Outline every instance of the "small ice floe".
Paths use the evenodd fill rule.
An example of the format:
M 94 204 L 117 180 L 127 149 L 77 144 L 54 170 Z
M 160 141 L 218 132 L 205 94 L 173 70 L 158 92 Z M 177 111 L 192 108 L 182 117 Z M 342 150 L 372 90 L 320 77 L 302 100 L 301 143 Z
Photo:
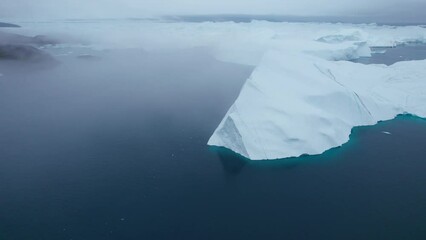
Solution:
M 100 60 L 100 57 L 89 54 L 82 54 L 77 56 L 78 59 L 89 60 Z
M 385 54 L 387 52 L 387 48 L 378 48 L 376 49 L 372 49 L 372 53 L 375 54 Z
M 388 135 L 392 135 L 392 133 L 386 131 L 382 131 L 382 133 Z
M 56 54 L 54 55 L 57 56 L 68 56 L 73 54 L 73 52 L 71 51 L 67 52 L 64 52 Z

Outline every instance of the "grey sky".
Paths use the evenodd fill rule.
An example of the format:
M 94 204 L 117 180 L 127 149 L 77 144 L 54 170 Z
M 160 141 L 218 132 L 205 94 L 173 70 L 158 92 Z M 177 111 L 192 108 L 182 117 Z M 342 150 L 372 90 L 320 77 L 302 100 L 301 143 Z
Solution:
M 324 15 L 366 15 L 371 16 L 384 15 L 390 17 L 395 17 L 396 20 L 403 19 L 418 19 L 426 22 L 426 17 L 424 11 L 426 8 L 426 0 L 313 0 L 1 0 L 0 7 L 0 17 L 4 18 L 13 17 L 67 18 L 80 17 L 91 18 L 114 17 L 137 17 L 157 15 L 190 14 L 220 14 L 227 13 L 252 14 L 303 15 L 301 16 Z

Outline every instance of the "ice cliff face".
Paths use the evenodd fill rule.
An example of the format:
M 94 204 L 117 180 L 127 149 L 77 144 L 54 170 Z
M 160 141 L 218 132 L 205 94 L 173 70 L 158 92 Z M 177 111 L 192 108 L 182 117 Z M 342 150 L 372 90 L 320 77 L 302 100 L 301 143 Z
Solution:
M 244 86 L 238 98 L 226 115 L 208 142 L 208 145 L 223 146 L 253 160 L 274 159 L 298 156 L 305 154 L 320 154 L 327 150 L 341 145 L 347 142 L 352 128 L 356 126 L 372 125 L 381 120 L 389 120 L 402 113 L 409 113 L 426 118 L 426 61 L 401 62 L 391 66 L 379 65 L 365 65 L 344 61 L 335 62 L 303 54 L 290 55 L 284 52 L 273 51 L 267 53 Z

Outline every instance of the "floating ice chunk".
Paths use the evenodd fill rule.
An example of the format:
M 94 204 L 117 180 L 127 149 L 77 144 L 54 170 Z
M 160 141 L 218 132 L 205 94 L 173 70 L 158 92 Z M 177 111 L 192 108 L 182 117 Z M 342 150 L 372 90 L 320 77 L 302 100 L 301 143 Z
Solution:
M 426 61 L 401 62 L 391 66 L 379 65 L 363 65 L 345 61 L 334 62 L 303 54 L 290 55 L 279 51 L 272 51 L 267 53 L 244 86 L 238 98 L 228 112 L 208 142 L 209 145 L 226 147 L 252 160 L 275 159 L 300 156 L 304 154 L 320 154 L 329 149 L 340 146 L 348 141 L 352 128 L 356 126 L 373 125 L 379 121 L 393 119 L 397 114 L 409 113 L 422 117 L 426 117 Z
M 387 131 L 382 131 L 382 133 L 387 135 L 391 135 L 391 133 Z
M 371 51 L 372 54 L 384 54 L 386 53 L 388 48 L 373 48 Z
M 360 40 L 358 37 L 350 35 L 349 36 L 341 35 L 328 35 L 330 36 L 325 36 L 318 39 L 318 41 L 328 43 L 337 43 L 351 41 L 358 41 Z
M 348 42 L 364 41 L 368 38 L 366 33 L 360 30 L 356 29 L 355 30 L 351 29 L 343 29 L 336 33 L 318 38 L 317 41 L 328 43 L 337 43 Z
M 304 50 L 304 52 L 329 60 L 333 61 L 346 60 L 352 60 L 357 59 L 363 57 L 371 57 L 372 52 L 369 46 L 364 42 L 358 42 L 354 43 L 346 44 L 333 45 L 326 47 L 319 47 L 314 50 Z M 309 47 L 306 48 L 309 49 Z

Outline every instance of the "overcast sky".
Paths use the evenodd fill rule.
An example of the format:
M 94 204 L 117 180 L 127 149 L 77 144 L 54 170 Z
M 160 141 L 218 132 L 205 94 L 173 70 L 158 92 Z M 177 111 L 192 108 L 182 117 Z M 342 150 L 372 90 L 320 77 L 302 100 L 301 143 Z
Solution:
M 66 18 L 86 18 L 121 17 L 138 17 L 158 15 L 199 14 L 222 14 L 226 13 L 249 14 L 271 14 L 286 15 L 317 16 L 332 15 L 336 16 L 349 15 L 360 15 L 373 17 L 377 15 L 382 15 L 395 17 L 395 20 L 403 19 L 419 19 L 426 22 L 426 0 L 0 0 L 0 17 L 5 18 L 13 17 Z

